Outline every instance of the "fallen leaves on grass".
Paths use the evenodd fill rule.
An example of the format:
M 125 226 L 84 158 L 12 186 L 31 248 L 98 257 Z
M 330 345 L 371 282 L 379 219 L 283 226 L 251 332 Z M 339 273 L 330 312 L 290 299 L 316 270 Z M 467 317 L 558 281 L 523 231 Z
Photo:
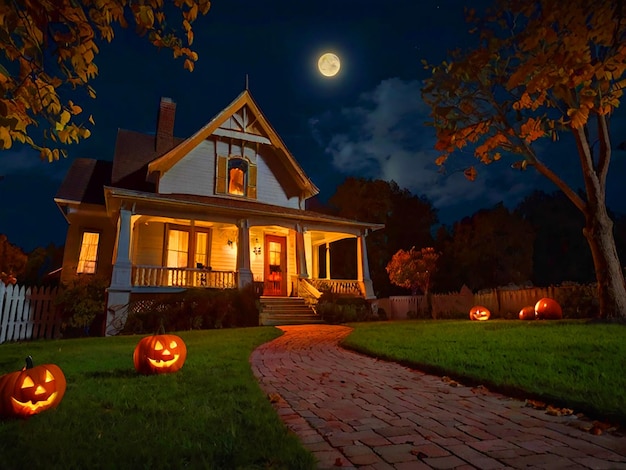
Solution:
M 460 383 L 447 376 L 443 376 L 442 379 L 443 382 L 453 387 L 456 387 L 460 386 Z

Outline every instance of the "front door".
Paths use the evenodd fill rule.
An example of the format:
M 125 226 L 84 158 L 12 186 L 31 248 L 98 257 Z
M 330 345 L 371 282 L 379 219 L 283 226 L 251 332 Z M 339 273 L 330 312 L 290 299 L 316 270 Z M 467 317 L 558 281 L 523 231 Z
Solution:
M 287 277 L 286 254 L 286 238 L 272 235 L 265 236 L 265 270 L 264 295 L 273 296 L 287 296 Z

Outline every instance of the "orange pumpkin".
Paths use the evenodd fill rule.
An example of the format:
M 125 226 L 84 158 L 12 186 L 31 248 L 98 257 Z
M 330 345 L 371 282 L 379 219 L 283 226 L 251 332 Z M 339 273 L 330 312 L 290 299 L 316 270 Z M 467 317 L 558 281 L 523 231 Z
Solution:
M 470 309 L 469 316 L 470 320 L 485 321 L 490 318 L 490 311 L 486 307 L 482 306 L 475 306 Z
M 519 319 L 522 320 L 534 320 L 535 318 L 535 308 L 532 306 L 526 306 L 521 309 L 519 313 Z
M 561 307 L 555 299 L 549 298 L 542 298 L 536 303 L 535 308 L 535 314 L 537 319 L 544 320 L 555 320 L 562 319 L 563 316 Z
M 26 366 L 20 371 L 13 372 L 0 377 L 0 416 L 8 418 L 25 418 L 55 407 L 62 401 L 66 388 L 66 380 L 62 371 L 58 366 L 53 364 L 34 365 L 30 355 L 26 360 Z
M 187 355 L 187 351 L 185 343 L 179 336 L 171 334 L 159 334 L 145 337 L 139 341 L 134 351 L 133 358 L 135 368 L 139 373 L 148 375 L 153 374 L 170 373 L 178 371 L 184 364 Z

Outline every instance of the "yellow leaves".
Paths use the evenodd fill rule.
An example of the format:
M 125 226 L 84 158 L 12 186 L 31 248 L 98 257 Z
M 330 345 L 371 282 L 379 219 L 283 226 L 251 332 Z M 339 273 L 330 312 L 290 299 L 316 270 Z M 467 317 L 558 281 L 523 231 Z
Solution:
M 11 148 L 12 144 L 12 139 L 9 130 L 9 128 L 4 126 L 0 126 L 0 148 L 3 149 L 7 149 Z
M 570 119 L 570 125 L 575 129 L 583 127 L 586 123 L 588 119 L 589 115 L 589 108 L 583 106 L 577 109 L 573 108 L 568 109 L 567 114 Z
M 67 123 L 68 123 L 71 116 L 69 112 L 65 110 L 64 110 L 59 117 L 59 121 L 56 124 L 56 130 L 59 131 L 64 129 Z

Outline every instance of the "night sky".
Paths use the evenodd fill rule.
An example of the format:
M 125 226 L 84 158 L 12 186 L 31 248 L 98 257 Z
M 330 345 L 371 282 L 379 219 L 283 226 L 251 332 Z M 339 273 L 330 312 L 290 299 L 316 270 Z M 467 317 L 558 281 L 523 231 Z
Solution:
M 52 200 L 73 158 L 82 157 L 112 160 L 117 128 L 154 133 L 160 97 L 171 97 L 177 104 L 175 131 L 177 137 L 189 137 L 225 107 L 245 88 L 247 74 L 250 92 L 283 141 L 321 191 L 319 198 L 325 202 L 348 175 L 393 180 L 414 194 L 427 196 L 437 209 L 440 221 L 448 225 L 477 210 L 503 201 L 511 209 L 534 189 L 555 190 L 550 183 L 531 170 L 523 173 L 510 168 L 510 161 L 477 167 L 480 177 L 472 184 L 458 171 L 474 161 L 469 155 L 451 158 L 446 176 L 439 173 L 435 165 L 434 130 L 423 125 L 429 113 L 420 96 L 421 81 L 427 76 L 420 59 L 437 62 L 445 59 L 445 51 L 471 43 L 460 0 L 421 2 L 413 0 L 318 0 L 311 2 L 288 0 L 247 1 L 239 0 L 214 0 L 210 13 L 194 22 L 195 41 L 192 48 L 200 55 L 193 74 L 184 70 L 182 60 L 174 60 L 169 51 L 153 48 L 131 30 L 118 30 L 112 44 L 102 43 L 96 61 L 101 73 L 91 84 L 97 91 L 97 99 L 71 97 L 82 105 L 86 119 L 92 113 L 96 123 L 89 140 L 69 147 L 69 158 L 51 164 L 40 161 L 37 152 L 22 146 L 0 153 L 0 232 L 28 252 L 38 246 L 64 243 L 66 222 Z M 581 185 L 578 157 L 572 142 L 564 137 L 557 145 L 544 143 L 539 153 L 552 168 L 568 168 L 561 176 L 577 188 Z M 608 206 L 614 211 L 626 214 L 626 151 L 614 151 L 608 186 Z M 337 77 L 325 78 L 316 69 L 317 57 L 328 50 L 341 58 L 341 71 Z M 626 111 L 622 108 L 612 119 L 614 147 L 626 138 Z M 480 0 L 471 4 L 480 10 L 488 3 Z

